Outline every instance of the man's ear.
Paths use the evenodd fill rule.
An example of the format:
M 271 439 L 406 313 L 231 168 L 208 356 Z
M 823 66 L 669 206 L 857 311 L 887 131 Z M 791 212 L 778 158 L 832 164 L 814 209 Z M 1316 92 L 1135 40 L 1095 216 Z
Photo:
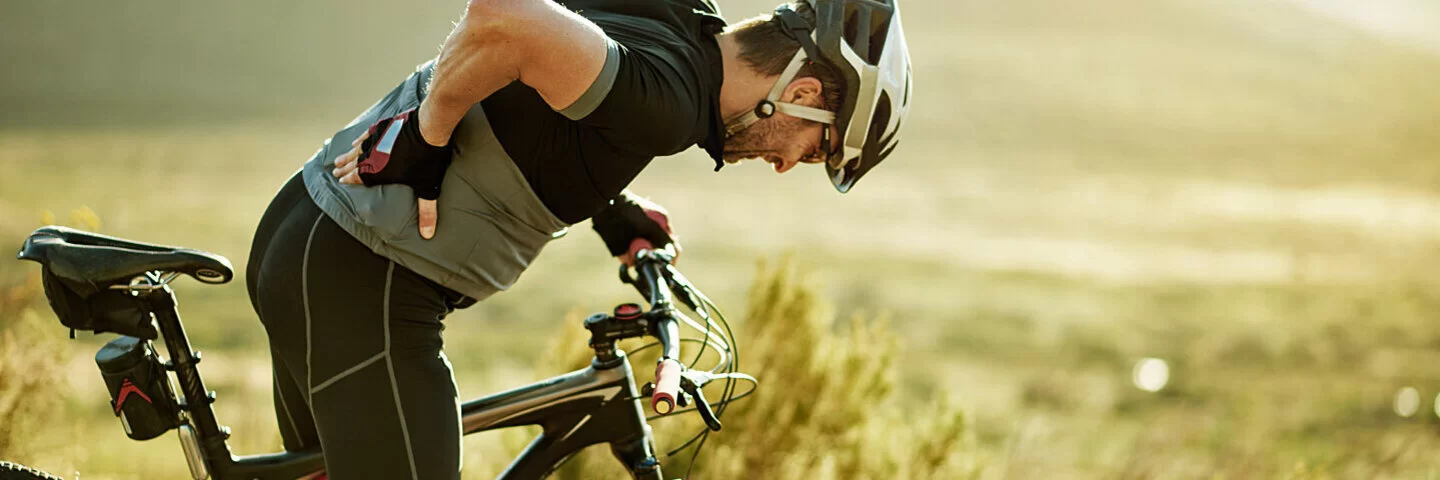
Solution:
M 794 79 L 786 88 L 782 94 L 780 101 L 788 103 L 811 107 L 819 108 L 823 102 L 822 92 L 823 88 L 822 84 L 817 78 L 807 76 Z

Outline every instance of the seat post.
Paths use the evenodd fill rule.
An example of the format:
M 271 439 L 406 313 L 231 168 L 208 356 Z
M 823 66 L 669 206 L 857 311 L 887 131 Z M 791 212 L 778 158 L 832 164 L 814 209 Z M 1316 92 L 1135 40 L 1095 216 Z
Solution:
M 224 470 L 223 466 L 216 464 L 232 462 L 232 455 L 226 442 L 230 431 L 218 425 L 212 406 L 215 397 L 205 386 L 196 365 L 200 359 L 199 354 L 191 350 L 178 311 L 173 291 L 167 284 L 148 292 L 145 296 L 163 336 L 169 353 L 170 367 L 175 371 L 184 400 L 183 406 L 195 430 L 211 472 Z

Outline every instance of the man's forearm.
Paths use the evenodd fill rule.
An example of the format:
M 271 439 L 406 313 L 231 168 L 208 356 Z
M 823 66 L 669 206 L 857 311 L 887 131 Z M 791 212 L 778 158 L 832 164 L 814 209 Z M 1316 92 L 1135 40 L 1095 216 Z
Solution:
M 606 40 L 599 28 L 576 14 L 548 0 L 470 0 L 465 13 L 447 39 L 436 62 L 426 98 L 421 106 L 421 133 L 430 144 L 441 145 L 447 143 L 456 126 L 471 107 L 517 79 L 533 88 L 556 110 L 566 107 L 578 98 L 598 75 L 605 60 Z
M 420 108 L 421 117 L 420 122 L 421 132 L 427 142 L 436 145 L 446 145 L 456 126 L 472 106 L 519 77 L 511 54 L 504 49 L 506 29 L 485 1 L 472 1 L 446 40 L 435 63 L 434 71 L 427 89 L 427 95 Z

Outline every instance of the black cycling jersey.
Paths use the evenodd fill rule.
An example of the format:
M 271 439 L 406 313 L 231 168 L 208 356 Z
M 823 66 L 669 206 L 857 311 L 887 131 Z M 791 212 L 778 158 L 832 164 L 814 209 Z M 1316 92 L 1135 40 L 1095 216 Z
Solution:
M 720 115 L 719 98 L 723 69 L 716 33 L 725 25 L 714 5 L 707 0 L 680 2 L 652 0 L 572 0 L 561 3 L 598 25 L 619 47 L 619 66 L 612 89 L 599 105 L 585 117 L 574 121 L 551 109 L 534 89 L 517 82 L 499 90 L 482 102 L 496 137 L 545 206 L 561 221 L 575 224 L 595 214 L 631 182 L 654 157 L 677 153 L 699 143 L 720 164 L 724 122 Z

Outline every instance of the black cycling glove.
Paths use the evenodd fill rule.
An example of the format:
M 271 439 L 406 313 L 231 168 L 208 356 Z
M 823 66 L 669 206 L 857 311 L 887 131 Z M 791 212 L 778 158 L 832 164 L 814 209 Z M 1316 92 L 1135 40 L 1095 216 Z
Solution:
M 433 200 L 438 198 L 445 173 L 452 160 L 452 148 L 449 144 L 438 147 L 426 142 L 420 132 L 418 110 L 413 108 L 390 118 L 380 120 L 370 127 L 368 136 L 362 143 L 357 168 L 358 175 L 366 186 L 390 184 L 403 184 L 412 187 L 419 198 Z
M 674 243 L 668 220 L 668 212 L 662 207 L 646 199 L 631 195 L 628 191 L 622 193 L 606 208 L 592 217 L 592 227 L 600 236 L 613 256 L 620 256 L 628 252 L 632 242 L 636 239 L 645 239 L 658 248 L 663 248 Z

